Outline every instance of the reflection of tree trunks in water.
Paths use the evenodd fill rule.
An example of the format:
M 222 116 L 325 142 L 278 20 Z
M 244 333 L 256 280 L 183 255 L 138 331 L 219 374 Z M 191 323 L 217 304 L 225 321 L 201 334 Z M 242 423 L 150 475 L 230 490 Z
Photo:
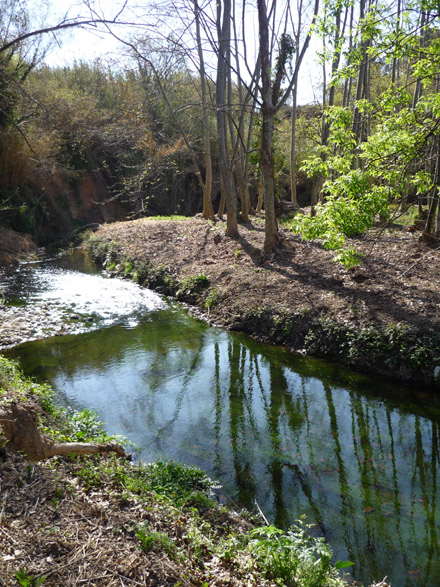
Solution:
M 269 468 L 272 480 L 272 484 L 274 500 L 275 518 L 274 524 L 278 527 L 282 527 L 286 525 L 287 517 L 286 507 L 283 498 L 283 464 L 279 457 L 281 452 L 280 430 L 279 421 L 282 404 L 282 393 L 287 391 L 287 382 L 280 368 L 271 363 L 269 368 L 270 370 L 270 403 L 268 415 L 268 426 L 270 433 L 273 456 Z
M 255 408 L 254 407 L 253 386 L 250 377 L 252 377 L 251 362 L 251 352 L 241 345 L 241 361 L 239 369 L 242 375 L 242 379 L 244 394 L 244 406 L 246 407 L 247 419 L 246 428 L 247 432 L 252 431 L 254 435 L 254 438 L 258 438 L 259 432 L 257 424 L 254 415 Z M 245 375 L 247 379 L 245 381 Z
M 308 458 L 309 464 L 315 471 L 319 481 L 318 467 L 316 465 L 314 451 L 314 446 L 312 440 L 314 432 L 312 429 L 312 423 L 309 411 L 309 401 L 307 386 L 305 380 L 302 380 L 302 402 L 306 428 L 305 437 L 308 450 Z M 314 515 L 315 522 L 321 530 L 324 536 L 326 535 L 325 528 L 321 518 L 321 513 L 318 507 L 317 503 L 315 503 L 310 485 L 305 479 L 304 477 L 298 476 L 304 494 L 308 500 L 310 508 Z M 299 467 L 297 469 L 299 472 Z
M 327 538 L 327 532 L 324 523 L 322 519 L 322 515 L 317 503 L 314 499 L 313 495 L 313 491 L 311 486 L 307 479 L 306 475 L 302 472 L 300 467 L 296 464 L 288 463 L 283 463 L 283 467 L 290 469 L 293 473 L 295 478 L 299 483 L 301 487 L 303 493 L 306 497 L 309 504 L 310 508 L 314 515 L 314 521 L 319 528 L 323 536 Z
M 244 442 L 246 430 L 246 423 L 244 405 L 246 397 L 243 378 L 244 376 L 239 367 L 239 358 L 241 345 L 233 340 L 231 340 L 228 347 L 230 377 L 229 396 L 230 430 L 231 445 L 233 456 L 234 469 L 238 491 L 238 498 L 239 502 L 247 507 L 251 507 L 254 501 L 256 493 L 256 489 L 253 478 L 251 465 L 248 459 L 249 455 Z
M 214 348 L 215 374 L 215 422 L 214 426 L 215 438 L 215 455 L 214 462 L 216 474 L 219 474 L 221 470 L 221 452 L 222 450 L 220 441 L 221 433 L 222 400 L 221 394 L 220 375 L 220 354 L 219 345 L 216 341 Z
M 364 513 L 374 512 L 376 508 L 376 504 L 381 503 L 378 480 L 372 447 L 372 439 L 370 436 L 370 417 L 368 411 L 368 407 L 364 408 L 362 401 L 352 401 L 352 405 L 354 409 L 355 419 L 353 425 L 356 429 L 356 420 L 360 437 L 360 450 L 357 456 L 358 466 L 361 482 L 361 500 L 362 508 Z M 385 526 L 388 524 L 386 520 L 378 516 L 374 516 L 364 515 L 364 532 L 366 539 L 366 543 L 364 547 L 365 557 L 363 564 L 367 564 L 369 572 L 372 576 L 378 576 L 380 567 L 378 560 L 378 554 L 376 550 L 376 535 L 386 535 Z M 362 549 L 358 550 L 361 554 Z
M 435 519 L 434 514 L 436 508 L 430 509 L 430 498 L 427 480 L 427 469 L 425 472 L 425 465 L 426 461 L 422 433 L 420 427 L 420 419 L 417 415 L 415 422 L 414 434 L 415 432 L 416 465 L 412 481 L 413 485 L 412 495 L 417 495 L 417 475 L 420 482 L 419 484 L 422 491 L 422 500 L 424 507 L 426 522 L 424 525 L 425 533 L 423 542 L 427 557 L 427 566 L 425 572 L 426 576 L 430 576 L 428 569 L 431 569 L 432 564 L 435 560 L 434 555 L 437 559 L 440 552 L 436 538 Z M 431 481 L 433 503 L 435 504 L 436 500 L 436 467 L 434 467 L 433 473 L 434 475 Z M 417 543 L 416 529 L 412 523 L 414 539 L 415 543 Z M 432 436 L 434 439 L 434 432 L 432 429 Z M 412 522 L 415 517 L 412 516 Z M 414 501 L 412 505 L 414 508 Z
M 290 431 L 294 437 L 298 429 L 303 424 L 303 419 L 300 413 L 299 399 L 296 404 L 292 401 L 293 395 L 289 390 L 289 386 L 285 376 L 283 367 L 271 361 L 270 366 L 270 401 L 269 408 L 266 413 L 268 418 L 268 427 L 270 432 L 273 457 L 269 468 L 272 478 L 272 482 L 274 494 L 275 520 L 275 525 L 285 528 L 289 521 L 288 516 L 288 511 L 284 502 L 283 495 L 283 485 L 284 479 L 283 468 L 286 464 L 284 458 L 281 459 L 282 451 L 281 439 L 282 413 L 286 414 Z
M 350 531 L 348 524 L 348 514 L 353 520 L 355 512 L 355 509 L 352 498 L 345 468 L 345 464 L 343 459 L 339 436 L 339 430 L 332 391 L 328 385 L 324 385 L 330 423 L 331 433 L 334 440 L 336 461 L 338 465 L 339 489 L 341 501 L 341 524 L 344 529 L 343 536 L 344 542 L 349 556 L 349 560 L 353 560 L 355 556 L 353 549 L 353 538 L 356 542 L 356 547 L 359 548 L 357 541 L 357 534 Z
M 157 430 L 157 439 L 159 443 L 165 434 L 170 435 L 179 416 L 182 408 L 183 401 L 188 391 L 188 386 L 199 365 L 200 361 L 203 357 L 202 352 L 204 348 L 204 341 L 201 337 L 198 350 L 196 352 L 187 372 L 186 373 L 179 392 L 176 399 L 173 414 L 170 420 Z
M 260 367 L 258 361 L 258 355 L 255 354 L 250 356 L 250 362 L 251 372 L 253 367 L 253 372 L 258 383 L 259 388 L 261 393 L 260 397 L 264 407 L 264 409 L 267 413 L 269 405 L 265 393 L 265 391 L 261 375 Z
M 440 465 L 439 452 L 439 424 L 433 422 L 431 432 L 432 436 L 431 447 L 431 472 L 432 478 L 431 483 L 432 487 L 431 506 L 431 511 L 429 519 L 429 527 L 431 535 L 431 542 L 428 549 L 428 561 L 426 574 L 428 577 L 431 572 L 431 566 L 434 561 L 440 557 L 439 548 L 439 543 L 438 530 L 435 522 L 437 518 L 436 512 L 438 500 L 437 497 L 437 477 L 438 471 L 437 464 Z
M 387 410 L 386 416 L 387 418 L 388 430 L 390 441 L 390 452 L 393 474 L 393 498 L 394 514 L 396 526 L 395 534 L 397 535 L 401 551 L 404 552 L 404 546 L 401 533 L 401 521 L 400 516 L 402 504 L 401 505 L 400 496 L 397 468 L 393 427 L 392 424 L 390 410 Z

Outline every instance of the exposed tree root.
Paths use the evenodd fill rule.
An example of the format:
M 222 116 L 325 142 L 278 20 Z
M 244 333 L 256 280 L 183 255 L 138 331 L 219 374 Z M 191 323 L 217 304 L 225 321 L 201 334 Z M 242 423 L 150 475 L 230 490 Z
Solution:
M 0 409 L 0 427 L 4 436 L 15 450 L 24 452 L 29 460 L 36 461 L 44 460 L 56 455 L 75 454 L 91 454 L 111 452 L 115 452 L 120 456 L 126 456 L 124 449 L 115 443 L 104 444 L 84 443 L 54 443 L 51 439 L 40 432 L 37 425 L 37 409 L 18 403 L 14 402 Z

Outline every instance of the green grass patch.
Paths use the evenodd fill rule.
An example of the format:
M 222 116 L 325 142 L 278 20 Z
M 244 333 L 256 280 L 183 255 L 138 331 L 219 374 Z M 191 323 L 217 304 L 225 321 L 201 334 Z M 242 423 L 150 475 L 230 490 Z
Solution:
M 204 274 L 198 274 L 189 277 L 181 281 L 179 288 L 181 291 L 188 292 L 198 292 L 210 286 L 210 278 Z
M 153 551 L 158 552 L 164 552 L 171 558 L 175 558 L 177 550 L 175 544 L 167 534 L 161 531 L 156 531 L 150 528 L 145 522 L 137 528 L 136 535 L 139 540 L 141 549 L 145 552 Z
M 172 215 L 168 216 L 164 215 L 158 215 L 156 216 L 151 216 L 145 217 L 145 220 L 160 221 L 185 221 L 190 219 L 191 218 L 187 216 L 177 215 Z

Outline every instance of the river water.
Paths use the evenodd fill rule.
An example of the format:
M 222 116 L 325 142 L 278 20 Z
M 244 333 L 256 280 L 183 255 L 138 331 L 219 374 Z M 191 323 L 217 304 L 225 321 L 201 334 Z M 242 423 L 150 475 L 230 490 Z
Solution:
M 440 586 L 439 437 L 440 399 L 428 393 L 367 378 L 325 362 L 304 358 L 207 325 L 190 317 L 185 311 L 131 282 L 111 279 L 99 273 L 88 261 L 68 257 L 26 266 L 5 280 L 3 296 L 15 304 L 49 304 L 87 318 L 82 333 L 48 338 L 18 346 L 4 353 L 19 360 L 26 373 L 53 384 L 60 404 L 96 410 L 109 433 L 125 435 L 139 447 L 139 457 L 145 460 L 172 459 L 201 467 L 222 484 L 227 494 L 238 504 L 254 509 L 256 500 L 269 521 L 285 529 L 303 514 L 315 525 L 314 533 L 327 536 L 337 559 L 353 561 L 352 576 L 367 583 L 388 576 L 395 587 Z

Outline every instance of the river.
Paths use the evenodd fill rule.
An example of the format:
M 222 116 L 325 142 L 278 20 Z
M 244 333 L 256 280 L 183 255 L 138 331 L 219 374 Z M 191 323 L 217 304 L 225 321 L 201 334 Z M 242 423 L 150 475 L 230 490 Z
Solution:
M 255 511 L 255 500 L 270 521 L 285 529 L 304 513 L 318 535 L 325 535 L 338 559 L 353 561 L 352 576 L 366 583 L 387 576 L 395 587 L 440 586 L 439 437 L 440 399 L 423 390 L 409 389 L 359 375 L 332 364 L 295 355 L 279 348 L 260 344 L 240 334 L 231 334 L 190 317 L 185 310 L 130 282 L 112 279 L 98 271 L 88 260 L 69 256 L 27 265 L 4 278 L 3 293 L 6 304 L 38 306 L 44 304 L 79 320 L 77 333 L 24 343 L 4 352 L 6 356 L 18 359 L 26 373 L 53 384 L 60 404 L 96 410 L 109 433 L 125 435 L 139 447 L 137 457 L 145 460 L 172 459 L 201 467 L 221 483 L 226 494 L 236 503 Z

